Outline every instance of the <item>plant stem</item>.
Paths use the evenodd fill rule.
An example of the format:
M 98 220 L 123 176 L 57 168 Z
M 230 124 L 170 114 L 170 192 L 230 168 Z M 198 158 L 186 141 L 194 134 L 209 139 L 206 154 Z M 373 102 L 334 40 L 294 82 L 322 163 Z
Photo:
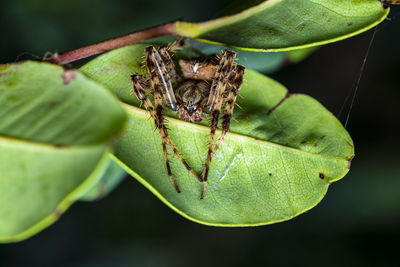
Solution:
M 156 37 L 168 35 L 172 35 L 176 34 L 174 27 L 175 21 L 164 24 L 132 33 L 119 37 L 100 42 L 92 45 L 87 46 L 70 51 L 59 54 L 56 54 L 49 58 L 44 60 L 52 63 L 61 65 L 76 61 L 97 54 L 113 49 L 125 46 Z

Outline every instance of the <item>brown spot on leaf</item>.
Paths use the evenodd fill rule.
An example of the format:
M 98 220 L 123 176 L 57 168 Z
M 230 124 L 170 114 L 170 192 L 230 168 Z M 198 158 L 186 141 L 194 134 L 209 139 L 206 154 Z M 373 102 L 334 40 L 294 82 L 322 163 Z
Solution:
M 56 209 L 53 213 L 53 214 L 56 218 L 57 220 L 63 215 L 63 211 L 62 211 L 58 209 Z
M 322 180 L 323 179 L 325 178 L 325 175 L 321 172 L 320 171 L 319 176 Z
M 351 166 L 351 162 L 354 157 L 354 155 L 352 155 L 348 160 L 347 170 L 348 168 L 349 170 Z
M 62 144 L 54 144 L 54 147 L 60 149 L 66 146 Z
M 70 83 L 71 81 L 72 80 L 76 78 L 76 70 L 65 70 L 62 75 L 62 77 L 64 85 L 66 85 Z
M 301 31 L 299 32 L 303 31 L 304 27 L 305 29 L 306 24 L 304 23 L 302 23 L 296 26 L 297 31 Z
M 272 173 L 269 173 L 269 176 L 272 176 Z
M 354 24 L 352 22 L 348 22 L 347 25 L 348 26 L 352 26 Z
M 4 64 L 0 64 L 0 68 L 3 69 L 7 68 L 13 64 L 9 63 L 2 63 Z
M 351 147 L 353 147 L 353 144 L 351 142 L 347 141 L 345 142 Z
M 106 184 L 103 182 L 101 182 L 98 188 L 98 191 L 96 196 L 95 199 L 98 200 L 102 198 L 106 188 Z
M 313 146 L 316 147 L 317 147 L 317 143 L 314 143 Z

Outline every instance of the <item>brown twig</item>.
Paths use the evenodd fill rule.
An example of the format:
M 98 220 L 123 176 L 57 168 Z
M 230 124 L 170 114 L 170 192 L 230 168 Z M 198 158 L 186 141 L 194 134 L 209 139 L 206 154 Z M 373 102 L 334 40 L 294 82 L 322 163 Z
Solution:
M 122 36 L 104 41 L 91 45 L 80 48 L 70 51 L 59 54 L 55 54 L 51 57 L 44 60 L 52 63 L 61 65 L 76 61 L 97 54 L 113 49 L 125 46 L 153 38 L 168 35 L 172 35 L 176 34 L 174 27 L 175 22 L 170 22 L 165 24 L 149 28 Z

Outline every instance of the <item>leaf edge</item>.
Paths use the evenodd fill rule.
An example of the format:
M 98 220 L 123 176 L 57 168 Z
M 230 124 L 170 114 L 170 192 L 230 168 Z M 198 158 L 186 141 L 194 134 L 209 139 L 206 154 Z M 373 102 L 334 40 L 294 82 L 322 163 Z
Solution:
M 97 182 L 101 177 L 107 167 L 107 163 L 109 159 L 110 149 L 105 147 L 105 150 L 97 165 L 91 174 L 79 185 L 73 190 L 68 194 L 65 197 L 55 208 L 54 211 L 22 232 L 14 235 L 6 236 L 0 236 L 0 243 L 9 243 L 18 242 L 29 238 L 35 235 L 48 227 L 57 221 L 66 211 L 74 202 L 78 201 L 80 197 L 84 194 L 92 184 Z

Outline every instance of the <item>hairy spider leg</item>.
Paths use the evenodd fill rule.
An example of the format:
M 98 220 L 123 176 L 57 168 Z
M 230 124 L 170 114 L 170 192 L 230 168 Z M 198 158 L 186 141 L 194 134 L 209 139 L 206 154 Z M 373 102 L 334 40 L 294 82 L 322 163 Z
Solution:
M 223 101 L 223 97 L 229 77 L 234 68 L 235 52 L 228 50 L 224 50 L 223 52 L 211 85 L 209 97 L 206 105 L 207 113 L 212 113 L 212 118 L 210 126 L 211 130 L 210 132 L 209 145 L 208 152 L 203 181 L 203 189 L 201 195 L 201 199 L 203 199 L 205 194 L 205 189 L 206 189 L 209 170 L 210 165 L 212 157 L 212 147 L 220 113 Z
M 211 154 L 211 158 L 213 157 L 221 144 L 230 127 L 230 123 L 235 105 L 238 92 L 242 84 L 245 67 L 241 65 L 237 65 L 234 69 L 229 78 L 229 84 L 228 82 L 229 87 L 226 89 L 228 94 L 227 95 L 224 104 L 225 105 L 223 118 L 222 125 L 222 130 L 221 135 L 218 139 L 214 148 Z M 203 176 L 205 172 L 205 168 L 204 168 L 201 175 Z
M 169 76 L 171 80 L 171 83 L 173 87 L 178 85 L 182 80 L 180 76 L 177 74 L 175 65 L 170 55 L 170 53 L 174 52 L 179 49 L 180 49 L 185 45 L 184 38 L 181 38 L 173 43 L 167 47 L 162 47 L 158 49 L 158 51 L 161 57 L 162 61 Z M 180 110 L 184 108 L 182 104 L 177 108 Z M 166 102 L 168 101 L 165 96 L 164 99 Z M 182 113 L 181 110 L 180 113 Z
M 217 141 L 217 142 L 212 153 L 214 155 L 217 149 L 218 149 L 230 127 L 230 120 L 231 120 L 238 93 L 238 91 L 242 85 L 244 72 L 244 67 L 240 65 L 237 65 L 231 79 L 229 83 L 231 86 L 231 88 L 229 88 L 229 91 L 225 101 L 225 108 L 223 118 L 222 127 L 222 131 L 221 135 Z
M 161 137 L 165 160 L 169 178 L 175 189 L 180 194 L 180 190 L 173 179 L 166 148 L 166 142 L 165 134 L 165 126 L 159 120 L 157 116 L 157 112 L 154 108 L 153 104 L 148 98 L 145 93 L 145 89 L 143 88 L 148 88 L 149 83 L 147 79 L 143 76 L 135 74 L 131 76 L 133 85 L 133 91 L 137 97 L 145 107 L 150 114 L 159 130 Z
M 160 55 L 154 47 L 150 46 L 146 48 L 146 59 L 149 72 L 151 76 L 150 81 L 150 86 L 154 91 L 155 110 L 156 120 L 158 123 L 157 127 L 160 129 L 160 134 L 162 139 L 164 139 L 187 169 L 197 180 L 202 181 L 201 177 L 195 173 L 177 149 L 170 138 L 169 138 L 167 129 L 164 124 L 163 108 L 162 107 L 163 99 L 173 99 L 175 102 L 175 104 L 167 101 L 167 103 L 171 108 L 175 105 L 176 109 L 178 109 L 171 83 L 171 79 L 166 70 L 165 65 Z M 169 94 L 170 91 L 172 97 L 163 97 L 164 95 Z
M 167 47 L 162 47 L 158 49 L 152 49 L 157 50 L 161 58 L 166 70 L 167 75 L 168 74 L 171 81 L 172 86 L 176 86 L 181 80 L 181 78 L 177 73 L 176 68 L 174 62 L 171 57 L 170 53 L 174 53 L 177 50 L 181 49 L 186 46 L 187 46 L 186 39 L 185 37 L 181 37 L 181 38 L 168 45 Z
M 167 57 L 168 65 L 165 64 L 160 54 L 157 49 L 152 46 L 148 46 L 146 49 L 146 62 L 148 70 L 154 83 L 154 86 L 159 87 L 159 94 L 164 98 L 165 102 L 172 110 L 177 111 L 179 107 L 178 106 L 173 89 L 172 82 L 173 82 L 167 68 L 173 68 L 173 64 L 172 60 L 169 56 Z
M 172 51 L 171 51 L 166 47 L 162 47 L 158 49 L 158 51 L 160 56 L 164 66 L 165 66 L 166 73 L 169 75 L 169 79 L 171 80 L 171 84 L 173 87 L 177 85 L 181 80 L 180 76 L 177 74 L 175 65 L 169 53 L 169 51 L 172 52 L 179 48 L 176 48 Z
M 175 52 L 175 51 L 183 48 L 184 47 L 189 47 L 189 46 L 186 42 L 186 37 L 182 37 L 177 40 L 173 42 L 166 47 L 165 47 L 167 51 L 171 52 Z

